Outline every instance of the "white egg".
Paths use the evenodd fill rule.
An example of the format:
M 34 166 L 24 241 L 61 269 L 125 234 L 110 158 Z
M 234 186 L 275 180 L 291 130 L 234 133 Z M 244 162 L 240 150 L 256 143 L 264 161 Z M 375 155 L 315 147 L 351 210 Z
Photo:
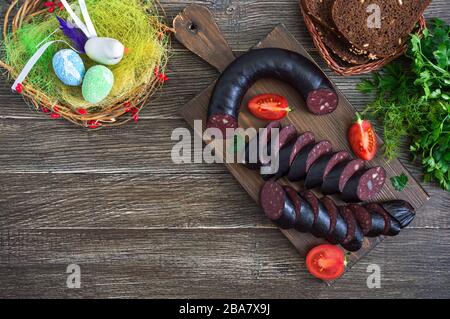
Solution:
M 123 58 L 125 52 L 125 48 L 123 44 L 119 41 L 115 39 L 109 38 L 99 37 L 95 37 L 89 39 L 85 45 L 85 50 L 88 57 L 94 61 L 101 64 L 106 65 L 115 65 L 119 63 Z

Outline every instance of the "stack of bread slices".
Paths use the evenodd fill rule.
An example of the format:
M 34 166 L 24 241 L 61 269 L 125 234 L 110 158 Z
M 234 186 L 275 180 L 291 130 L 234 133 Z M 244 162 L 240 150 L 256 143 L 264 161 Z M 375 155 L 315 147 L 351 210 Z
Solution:
M 343 64 L 356 65 L 362 65 L 376 60 L 388 58 L 397 54 L 404 46 L 426 8 L 432 0 L 301 0 L 302 9 L 311 19 L 323 43 Z

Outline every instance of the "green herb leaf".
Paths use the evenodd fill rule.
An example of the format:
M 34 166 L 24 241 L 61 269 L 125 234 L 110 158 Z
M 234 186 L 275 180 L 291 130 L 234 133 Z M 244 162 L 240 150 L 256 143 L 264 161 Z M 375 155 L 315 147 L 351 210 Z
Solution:
M 407 56 L 409 59 L 407 64 L 402 61 L 389 64 L 380 72 L 374 73 L 372 79 L 364 81 L 357 86 L 361 92 L 375 94 L 375 100 L 367 105 L 365 113 L 379 119 L 383 126 L 384 138 L 384 148 L 386 156 L 390 159 L 397 157 L 399 146 L 405 138 L 411 141 L 410 151 L 414 160 L 418 160 L 422 163 L 426 181 L 436 180 L 442 188 L 450 191 L 450 45 L 450 26 L 440 19 L 432 19 L 420 37 L 415 34 L 411 35 Z M 396 186 L 401 186 L 401 179 L 395 179 Z
M 390 179 L 393 186 L 397 191 L 402 191 L 405 189 L 407 185 L 409 180 L 406 174 L 403 173 L 403 174 L 399 176 L 393 177 Z

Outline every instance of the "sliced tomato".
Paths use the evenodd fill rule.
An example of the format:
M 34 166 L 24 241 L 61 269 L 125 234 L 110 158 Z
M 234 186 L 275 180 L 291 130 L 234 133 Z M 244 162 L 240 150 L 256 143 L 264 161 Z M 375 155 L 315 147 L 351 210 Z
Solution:
M 248 106 L 251 113 L 255 116 L 261 119 L 266 120 L 272 121 L 276 120 L 280 120 L 286 117 L 291 110 L 289 107 L 288 102 L 286 98 L 282 96 L 274 94 L 264 94 L 256 96 L 250 100 Z
M 372 125 L 369 121 L 362 119 L 359 113 L 356 113 L 357 119 L 355 123 L 350 127 L 348 134 L 349 142 L 352 149 L 356 156 L 357 156 L 361 159 L 368 161 L 374 159 L 378 151 L 378 143 L 376 137 L 375 132 Z
M 319 279 L 324 280 L 333 280 L 337 279 L 341 277 L 345 271 L 345 266 L 346 264 L 344 252 L 336 246 L 330 245 L 321 245 L 312 249 L 308 254 L 306 260 L 306 264 L 307 268 L 312 275 Z

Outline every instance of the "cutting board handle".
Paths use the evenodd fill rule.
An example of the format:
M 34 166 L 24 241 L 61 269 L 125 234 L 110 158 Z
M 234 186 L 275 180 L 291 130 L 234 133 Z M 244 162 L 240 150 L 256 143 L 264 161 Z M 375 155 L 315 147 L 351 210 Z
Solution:
M 202 6 L 193 4 L 188 6 L 174 19 L 173 23 L 176 39 L 188 49 L 200 57 L 221 72 L 236 58 L 222 34 L 210 10 Z

